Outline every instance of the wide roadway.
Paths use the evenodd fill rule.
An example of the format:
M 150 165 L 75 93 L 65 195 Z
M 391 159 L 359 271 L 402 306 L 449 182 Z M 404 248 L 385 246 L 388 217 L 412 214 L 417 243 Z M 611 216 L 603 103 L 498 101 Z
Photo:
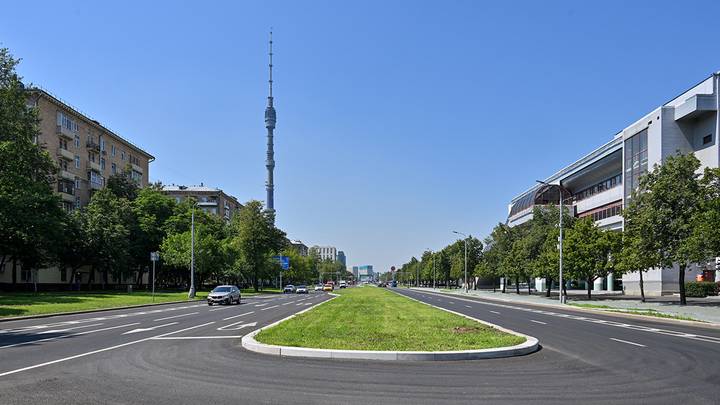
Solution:
M 411 404 L 464 403 L 663 403 L 718 403 L 720 370 L 720 330 L 609 315 L 601 315 L 465 298 L 421 291 L 391 289 L 398 293 L 504 326 L 539 338 L 543 349 L 531 355 L 513 358 L 458 362 L 386 362 L 321 360 L 275 357 L 248 352 L 240 347 L 239 336 L 329 298 L 327 294 L 246 297 L 242 305 L 209 307 L 201 302 L 0 323 L 0 402 L 4 404 L 81 403 L 134 403 L 174 404 L 195 403 L 406 403 Z

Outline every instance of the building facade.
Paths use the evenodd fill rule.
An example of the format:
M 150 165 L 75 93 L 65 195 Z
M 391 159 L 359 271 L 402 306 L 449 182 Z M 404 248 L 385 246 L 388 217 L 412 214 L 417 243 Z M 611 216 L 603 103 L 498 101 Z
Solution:
M 223 191 L 217 188 L 204 186 L 201 182 L 201 186 L 165 185 L 162 189 L 163 193 L 173 198 L 179 203 L 188 198 L 194 198 L 199 208 L 206 212 L 217 216 L 229 222 L 233 216 L 237 214 L 242 207 L 236 198 L 223 192 Z
M 125 172 L 141 187 L 147 186 L 149 175 L 149 163 L 155 159 L 150 154 L 91 118 L 44 90 L 32 87 L 28 92 L 28 106 L 37 108 L 40 120 L 40 133 L 37 140 L 56 160 L 60 168 L 56 189 L 62 199 L 63 207 L 69 211 L 87 205 L 93 192 L 105 187 L 108 177 Z
M 344 252 L 345 251 L 338 251 L 337 254 L 337 259 L 347 270 L 347 263 L 346 265 L 347 260 L 346 256 Z
M 308 256 L 309 252 L 309 248 L 302 241 L 298 240 L 290 240 L 289 242 L 292 247 L 297 251 L 299 255 L 304 256 Z
M 317 245 L 310 248 L 311 253 L 317 254 L 321 260 L 328 260 L 335 261 L 338 257 L 338 253 L 336 248 L 332 246 L 317 246 Z
M 352 269 L 353 275 L 355 280 L 359 282 L 371 282 L 375 281 L 375 274 L 373 269 L 373 265 L 361 265 L 359 266 L 353 266 Z
M 718 93 L 720 73 L 715 73 L 678 96 L 659 106 L 613 136 L 611 140 L 546 179 L 545 183 L 562 187 L 553 187 L 537 184 L 510 201 L 507 223 L 511 226 L 519 225 L 531 219 L 534 205 L 558 204 L 561 189 L 566 190 L 567 204 L 573 215 L 580 217 L 591 216 L 599 227 L 611 230 L 623 230 L 622 208 L 629 202 L 632 191 L 637 188 L 640 176 L 672 155 L 693 153 L 701 162 L 701 172 L 706 167 L 718 167 L 720 160 L 720 151 L 717 140 L 720 124 L 718 116 Z M 677 278 L 677 268 L 649 270 L 644 277 L 645 292 L 649 295 L 675 294 L 679 289 Z M 621 290 L 628 294 L 639 294 L 639 273 L 630 273 L 617 280 L 610 276 L 606 279 L 596 280 L 594 290 Z M 691 282 L 702 269 L 697 267 L 686 273 L 686 280 Z M 539 279 L 536 285 L 546 288 Z

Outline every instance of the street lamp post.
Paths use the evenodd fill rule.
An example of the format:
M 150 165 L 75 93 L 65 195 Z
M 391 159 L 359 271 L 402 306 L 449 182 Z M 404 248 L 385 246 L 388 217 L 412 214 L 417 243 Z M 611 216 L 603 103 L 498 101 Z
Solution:
M 433 278 L 433 289 L 437 288 L 436 287 L 436 280 L 435 265 L 435 261 L 434 254 L 430 248 L 425 249 L 430 252 L 432 257 Z
M 567 191 L 562 185 L 558 184 L 559 200 L 559 208 L 560 212 L 559 217 L 559 235 L 558 239 L 559 261 L 559 285 L 560 289 L 559 298 L 560 303 L 562 304 L 566 303 L 566 298 L 564 293 L 563 274 L 563 206 L 564 200 L 563 195 L 563 191 Z M 540 180 L 535 181 L 539 183 L 551 187 L 552 185 Z M 548 288 L 552 288 L 549 285 Z
M 195 296 L 194 271 L 194 264 L 195 260 L 194 255 L 194 240 L 195 236 L 194 227 L 194 206 L 191 215 L 191 282 L 190 289 L 188 295 L 188 299 L 193 299 Z
M 455 233 L 461 235 L 465 237 L 464 241 L 465 243 L 465 250 L 464 271 L 464 285 L 465 293 L 468 293 L 467 274 L 467 252 L 468 246 L 467 248 L 468 237 L 466 234 L 456 231 L 452 231 Z

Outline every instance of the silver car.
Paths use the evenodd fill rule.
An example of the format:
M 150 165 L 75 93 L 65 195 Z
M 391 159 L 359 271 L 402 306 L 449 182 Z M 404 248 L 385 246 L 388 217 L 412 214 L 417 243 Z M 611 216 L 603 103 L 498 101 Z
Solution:
M 215 288 L 209 293 L 207 297 L 207 301 L 208 305 L 212 306 L 214 304 L 240 304 L 241 300 L 241 295 L 240 290 L 237 286 L 229 285 L 223 285 Z

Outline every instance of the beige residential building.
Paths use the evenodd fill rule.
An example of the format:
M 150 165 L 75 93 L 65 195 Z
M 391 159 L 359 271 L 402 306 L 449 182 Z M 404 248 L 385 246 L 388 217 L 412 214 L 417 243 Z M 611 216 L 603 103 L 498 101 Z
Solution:
M 91 118 L 41 88 L 33 88 L 29 90 L 28 105 L 38 109 L 40 120 L 40 133 L 37 142 L 45 147 L 56 160 L 60 168 L 56 190 L 62 197 L 64 207 L 67 211 L 87 205 L 93 191 L 103 188 L 111 175 L 128 170 L 132 179 L 141 187 L 148 185 L 149 165 L 155 158 L 145 151 Z
M 194 198 L 197 202 L 198 207 L 207 212 L 218 216 L 229 222 L 232 217 L 238 213 L 242 206 L 235 197 L 227 194 L 220 189 L 204 186 L 201 182 L 201 186 L 167 185 L 163 186 L 162 191 L 167 195 L 175 199 L 178 203 L 189 197 Z

